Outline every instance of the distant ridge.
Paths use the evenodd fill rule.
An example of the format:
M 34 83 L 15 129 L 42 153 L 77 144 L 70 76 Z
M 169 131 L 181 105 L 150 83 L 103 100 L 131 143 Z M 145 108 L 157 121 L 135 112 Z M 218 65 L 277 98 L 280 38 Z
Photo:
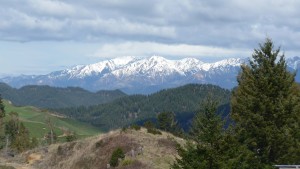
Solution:
M 161 112 L 172 112 L 176 113 L 179 121 L 184 128 L 188 127 L 188 122 L 193 116 L 193 114 L 199 110 L 202 102 L 209 96 L 213 97 L 216 100 L 222 105 L 221 111 L 224 115 L 228 114 L 229 110 L 228 104 L 230 99 L 230 91 L 214 85 L 202 84 L 189 84 L 180 87 L 162 90 L 156 93 L 149 95 L 131 95 L 120 98 L 108 103 L 85 107 L 75 107 L 52 110 L 58 113 L 74 118 L 81 121 L 87 122 L 101 128 L 103 130 L 107 130 L 119 128 L 134 123 L 142 124 L 146 120 L 156 118 L 157 114 Z
M 41 108 L 56 108 L 71 107 L 75 106 L 76 107 L 84 105 L 87 106 L 95 105 L 109 102 L 121 97 L 126 96 L 126 94 L 119 90 L 109 91 L 99 91 L 95 93 L 86 90 L 78 87 L 70 87 L 64 88 L 45 86 L 41 86 L 33 85 L 25 86 L 19 89 L 13 88 L 8 85 L 4 83 L 0 83 L 0 93 L 4 99 L 10 100 L 14 105 L 21 106 L 28 105 L 35 106 Z
M 149 94 L 163 89 L 181 86 L 189 83 L 212 84 L 220 86 L 224 88 L 230 89 L 237 85 L 236 78 L 240 70 L 240 65 L 247 62 L 249 59 L 231 58 L 212 63 L 206 63 L 194 58 L 186 58 L 179 60 L 169 60 L 160 56 L 153 56 L 145 58 L 141 58 L 130 56 L 108 60 L 102 61 L 94 64 L 86 65 L 80 65 L 67 69 L 50 73 L 46 75 L 34 75 L 30 76 L 25 75 L 14 77 L 10 77 L 0 78 L 0 81 L 4 82 L 14 87 L 21 87 L 25 85 L 46 85 L 62 87 L 73 86 L 78 86 L 91 91 L 106 90 L 112 90 L 119 89 L 129 94 Z M 298 70 L 300 66 L 300 57 L 295 57 L 287 59 L 288 68 L 292 71 Z M 300 77 L 299 74 L 295 80 L 300 81 Z

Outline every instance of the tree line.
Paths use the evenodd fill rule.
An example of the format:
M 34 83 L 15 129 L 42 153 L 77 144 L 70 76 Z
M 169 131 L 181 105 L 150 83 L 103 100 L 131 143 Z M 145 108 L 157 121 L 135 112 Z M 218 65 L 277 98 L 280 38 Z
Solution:
M 191 84 L 180 87 L 171 89 L 166 89 L 150 95 L 135 95 L 123 97 L 115 100 L 109 103 L 92 106 L 84 106 L 56 109 L 52 110 L 75 119 L 90 123 L 104 130 L 109 130 L 126 126 L 136 123 L 142 122 L 146 119 L 151 119 L 156 118 L 157 115 L 163 112 L 173 112 L 177 115 L 192 114 L 198 110 L 199 110 L 199 104 L 210 92 L 214 97 L 219 99 L 221 104 L 225 104 L 229 103 L 230 95 L 230 91 L 214 85 L 204 84 Z

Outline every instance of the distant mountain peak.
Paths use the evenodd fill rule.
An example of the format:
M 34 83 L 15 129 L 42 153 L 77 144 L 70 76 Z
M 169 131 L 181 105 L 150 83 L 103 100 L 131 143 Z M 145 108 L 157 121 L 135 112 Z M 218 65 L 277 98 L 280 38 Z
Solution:
M 0 81 L 7 83 L 15 87 L 19 87 L 30 84 L 47 85 L 63 87 L 70 86 L 77 86 L 94 91 L 103 89 L 107 90 L 120 89 L 129 93 L 151 93 L 166 88 L 180 86 L 189 83 L 211 83 L 226 88 L 231 88 L 237 85 L 236 77 L 240 69 L 240 65 L 247 62 L 248 59 L 234 58 L 229 58 L 212 63 L 207 63 L 195 58 L 186 58 L 170 60 L 158 55 L 154 55 L 149 57 L 143 57 L 127 56 L 101 61 L 97 63 L 86 65 L 80 65 L 67 69 L 50 73 L 46 75 L 8 77 L 0 79 Z M 300 68 L 300 56 L 286 59 L 287 64 L 290 69 L 296 70 Z

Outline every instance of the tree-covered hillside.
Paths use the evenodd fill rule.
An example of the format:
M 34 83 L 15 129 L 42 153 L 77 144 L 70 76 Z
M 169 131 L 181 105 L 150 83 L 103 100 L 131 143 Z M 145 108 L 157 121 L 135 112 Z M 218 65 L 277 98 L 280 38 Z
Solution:
M 84 107 L 84 106 L 60 109 L 56 109 L 56 111 L 65 115 L 84 121 L 89 122 L 104 129 L 108 129 L 122 127 L 130 124 L 139 122 L 154 118 L 161 112 L 173 112 L 182 118 L 184 118 L 200 109 L 200 103 L 209 95 L 210 95 L 224 105 L 229 102 L 230 95 L 230 91 L 213 85 L 192 84 L 172 89 L 168 89 L 149 95 L 135 95 L 119 98 L 112 102 L 95 106 Z
M 11 101 L 15 105 L 21 106 L 25 106 L 29 105 L 34 106 L 41 108 L 58 108 L 78 106 L 84 105 L 87 106 L 100 104 L 109 102 L 117 98 L 122 97 L 127 95 L 119 90 L 109 91 L 99 91 L 95 93 L 88 91 L 78 87 L 74 87 L 62 88 L 46 86 L 40 86 L 32 85 L 23 87 L 19 89 L 13 88 L 4 83 L 0 83 L 0 92 L 3 98 Z

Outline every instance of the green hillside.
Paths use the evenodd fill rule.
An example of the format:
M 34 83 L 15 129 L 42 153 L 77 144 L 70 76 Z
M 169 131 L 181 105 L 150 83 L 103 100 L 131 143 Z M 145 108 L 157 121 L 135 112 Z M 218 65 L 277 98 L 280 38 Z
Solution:
M 168 89 L 149 95 L 135 95 L 123 97 L 115 100 L 109 103 L 86 107 L 80 106 L 81 107 L 76 107 L 60 109 L 56 109 L 57 112 L 82 121 L 88 122 L 105 130 L 108 130 L 121 127 L 135 123 L 140 123 L 148 119 L 156 118 L 157 114 L 161 112 L 173 112 L 182 117 L 189 115 L 199 110 L 200 108 L 200 103 L 209 95 L 219 101 L 221 106 L 229 103 L 230 91 L 214 85 L 194 84 L 190 84 L 178 88 Z M 222 106 L 226 108 L 229 106 Z
M 92 136 L 101 132 L 99 128 L 94 127 L 90 125 L 76 120 L 53 114 L 45 110 L 41 110 L 37 108 L 30 106 L 21 107 L 17 107 L 13 105 L 9 102 L 5 100 L 4 99 L 5 110 L 7 115 L 10 112 L 16 112 L 20 115 L 19 116 L 20 119 L 29 130 L 32 137 L 33 136 L 39 138 L 43 138 L 45 134 L 49 131 L 49 129 L 46 123 L 46 118 L 50 118 L 55 127 L 55 131 L 57 134 L 59 138 L 63 138 L 64 130 L 69 130 L 75 132 L 80 137 L 85 137 Z
M 119 90 L 109 91 L 99 91 L 95 93 L 88 91 L 78 87 L 74 87 L 62 88 L 57 87 L 43 86 L 33 85 L 25 86 L 19 89 L 13 88 L 8 85 L 4 83 L 0 83 L 0 93 L 4 99 L 12 101 L 13 104 L 19 106 L 30 105 L 41 108 L 59 108 L 77 106 L 85 105 L 86 106 L 95 105 L 109 102 L 121 97 L 126 96 L 126 94 Z

